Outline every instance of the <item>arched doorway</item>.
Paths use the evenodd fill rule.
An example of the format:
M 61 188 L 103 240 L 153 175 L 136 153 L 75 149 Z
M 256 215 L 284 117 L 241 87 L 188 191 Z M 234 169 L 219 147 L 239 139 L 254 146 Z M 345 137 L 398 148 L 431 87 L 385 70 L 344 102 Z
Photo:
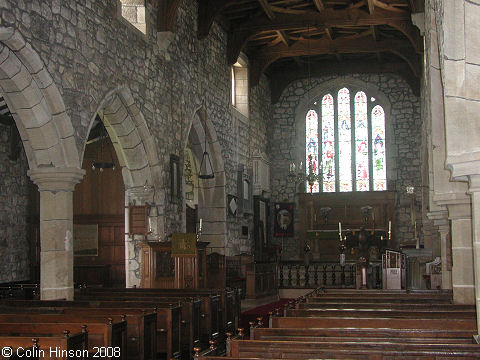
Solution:
M 158 205 L 159 213 L 162 214 L 162 206 L 165 197 L 164 190 L 160 185 L 160 167 L 155 142 L 147 127 L 145 119 L 137 106 L 129 89 L 125 87 L 120 87 L 109 92 L 99 106 L 97 112 L 107 132 L 118 161 L 118 171 L 121 175 L 124 186 L 123 191 L 117 190 L 115 194 L 117 202 L 121 202 L 125 210 L 122 223 L 123 231 L 119 232 L 115 230 L 114 243 L 118 244 L 113 251 L 116 255 L 110 259 L 115 261 L 117 270 L 116 281 L 118 286 L 120 284 L 118 280 L 124 270 L 125 275 L 123 284 L 127 287 L 140 286 L 140 265 L 141 259 L 137 242 L 145 240 L 144 236 L 134 235 L 129 234 L 128 221 L 124 221 L 129 218 L 128 205 L 141 205 L 155 201 Z M 159 236 L 163 236 L 163 218 L 159 216 L 151 222 Z M 123 268 L 118 262 L 119 256 L 118 252 L 121 247 L 118 241 L 123 241 L 124 261 Z M 91 120 L 90 129 L 96 124 L 95 117 Z M 88 156 L 85 142 L 84 149 L 84 157 Z

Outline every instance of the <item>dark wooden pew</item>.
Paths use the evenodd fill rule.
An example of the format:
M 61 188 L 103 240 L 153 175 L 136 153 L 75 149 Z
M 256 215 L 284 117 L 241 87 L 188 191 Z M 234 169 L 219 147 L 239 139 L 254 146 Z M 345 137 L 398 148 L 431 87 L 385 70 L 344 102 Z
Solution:
M 67 308 L 77 309 L 80 308 L 93 309 L 98 308 L 106 314 L 115 309 L 141 309 L 150 312 L 157 312 L 157 351 L 165 354 L 168 359 L 173 358 L 180 358 L 181 354 L 181 340 L 180 336 L 181 332 L 181 306 L 174 304 L 162 305 L 161 303 L 128 301 L 73 301 L 51 300 L 46 301 L 6 300 L 0 301 L 0 312 L 7 312 L 9 309 L 22 307 L 26 309 L 31 309 L 46 308 L 50 310 L 61 310 Z
M 82 326 L 80 323 L 64 322 L 53 323 L 37 322 L 35 318 L 29 322 L 0 322 L 0 336 L 17 336 L 24 337 L 53 336 L 61 333 L 66 330 L 70 333 L 75 333 L 80 332 L 82 328 L 88 333 L 88 349 L 91 354 L 95 354 L 99 348 L 115 348 L 118 355 L 117 359 L 127 359 L 127 332 L 126 321 L 113 322 L 111 318 L 106 322 L 100 322 L 94 319 L 90 322 L 84 322 Z
M 17 324 L 18 323 L 27 323 L 35 321 L 37 323 L 56 323 L 89 324 L 96 322 L 101 323 L 107 323 L 109 316 L 116 317 L 125 317 L 127 321 L 127 343 L 128 359 L 140 359 L 151 360 L 155 359 L 157 351 L 156 350 L 156 313 L 146 313 L 141 310 L 119 309 L 120 311 L 109 310 L 107 316 L 104 309 L 80 309 L 65 308 L 58 314 L 40 314 L 22 313 L 22 309 L 18 309 L 17 314 L 0 314 L 0 323 L 5 322 Z
M 478 359 L 480 356 L 480 346 L 471 344 L 441 344 L 419 343 L 369 342 L 365 341 L 361 342 L 342 342 L 316 341 L 312 340 L 308 341 L 240 340 L 236 340 L 232 342 L 232 357 L 261 357 L 265 359 L 279 358 L 300 359 L 324 358 L 333 359 L 403 359 L 451 359 L 455 358 L 470 359 Z
M 427 310 L 452 312 L 463 311 L 468 311 L 475 312 L 475 305 L 446 304 L 413 303 L 403 304 L 398 304 L 374 302 L 368 303 L 351 303 L 345 302 L 339 303 L 335 302 L 321 303 L 309 303 L 301 302 L 296 304 L 296 308 L 303 309 L 386 309 L 406 311 L 413 310 Z
M 208 346 L 208 342 L 212 337 L 211 326 L 208 322 L 209 317 L 205 314 L 211 311 L 210 298 L 175 297 L 169 296 L 162 296 L 157 294 L 130 292 L 115 292 L 111 295 L 101 292 L 97 294 L 79 295 L 77 297 L 79 301 L 130 301 L 153 302 L 155 306 L 166 307 L 172 304 L 177 304 L 182 307 L 182 330 L 181 328 L 182 351 L 190 353 L 193 347 L 201 346 L 201 340 L 204 339 L 203 347 Z
M 457 311 L 453 312 L 447 311 L 438 311 L 425 309 L 421 310 L 409 310 L 373 309 L 353 309 L 286 309 L 286 316 L 295 317 L 368 317 L 372 318 L 376 317 L 399 318 L 410 318 L 433 319 L 443 318 L 462 319 L 471 319 L 475 318 L 475 311 Z
M 89 359 L 88 352 L 88 333 L 84 331 L 71 335 L 69 331 L 66 330 L 61 333 L 63 335 L 45 336 L 36 336 L 34 339 L 30 336 L 0 336 L 0 348 L 9 347 L 13 349 L 13 354 L 17 355 L 17 349 L 24 348 L 22 349 L 34 348 L 38 350 L 37 356 L 34 356 L 30 358 L 60 360 L 84 360 Z M 66 350 L 67 355 L 73 352 L 73 356 L 64 356 Z
M 164 289 L 142 288 L 111 288 L 82 288 L 76 292 L 79 293 L 85 294 L 112 293 L 124 292 L 143 293 L 148 293 L 159 294 L 163 296 L 178 296 L 197 297 L 220 296 L 221 303 L 218 321 L 219 321 L 218 331 L 222 333 L 225 331 L 234 331 L 240 322 L 238 322 L 241 311 L 241 298 L 242 294 L 240 289 Z
M 104 291 L 106 289 L 83 289 L 77 297 L 84 300 L 91 301 L 95 299 L 99 300 L 112 298 L 118 301 L 126 301 L 124 300 L 167 302 L 180 303 L 183 307 L 185 325 L 190 327 L 191 338 L 195 345 L 199 340 L 202 347 L 208 347 L 210 339 L 222 344 L 224 339 L 218 338 L 224 328 L 222 325 L 223 313 L 223 309 L 220 295 L 208 294 L 204 294 L 194 295 L 198 290 L 186 291 L 169 291 L 165 294 L 163 289 L 113 289 L 112 293 L 108 293 Z M 192 295 L 196 299 L 200 299 L 201 304 L 199 305 L 196 300 L 192 300 Z M 190 352 L 193 347 L 189 345 L 187 351 Z M 189 325 L 187 319 L 192 319 Z M 188 302 L 193 302 L 190 307 Z M 188 308 L 184 305 L 186 301 Z M 200 311 L 197 307 L 200 306 Z
M 275 328 L 365 328 L 400 329 L 417 329 L 440 330 L 446 329 L 471 331 L 473 334 L 476 330 L 476 319 L 419 319 L 385 318 L 374 318 L 324 317 L 320 318 L 306 317 L 272 317 L 272 327 Z

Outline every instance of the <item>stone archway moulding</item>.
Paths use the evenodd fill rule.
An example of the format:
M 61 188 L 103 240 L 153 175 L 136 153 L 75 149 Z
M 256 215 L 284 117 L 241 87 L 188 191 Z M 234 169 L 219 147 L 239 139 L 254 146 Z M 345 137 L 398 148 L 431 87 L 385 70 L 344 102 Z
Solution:
M 27 43 L 19 32 L 12 28 L 0 27 L 0 90 L 14 119 L 22 140 L 29 166 L 28 175 L 38 186 L 40 193 L 40 239 L 41 243 L 40 264 L 40 299 L 73 299 L 73 203 L 72 194 L 74 186 L 82 179 L 84 172 L 81 168 L 78 150 L 70 117 L 67 114 L 63 100 L 57 87 L 37 52 Z
M 10 111 L 13 116 L 23 142 L 31 173 L 35 169 L 48 167 L 55 168 L 81 168 L 71 119 L 66 112 L 64 102 L 56 85 L 36 51 L 27 43 L 19 32 L 12 28 L 0 27 L 0 87 Z
M 98 107 L 90 122 L 89 128 L 87 133 L 89 133 L 98 112 L 101 115 L 104 121 L 105 126 L 114 146 L 116 152 L 122 169 L 122 173 L 126 189 L 143 187 L 145 183 L 159 187 L 160 173 L 159 158 L 155 142 L 148 128 L 144 117 L 137 106 L 130 90 L 124 86 L 120 86 L 108 92 Z M 82 160 L 85 149 L 86 140 L 84 141 L 82 153 Z

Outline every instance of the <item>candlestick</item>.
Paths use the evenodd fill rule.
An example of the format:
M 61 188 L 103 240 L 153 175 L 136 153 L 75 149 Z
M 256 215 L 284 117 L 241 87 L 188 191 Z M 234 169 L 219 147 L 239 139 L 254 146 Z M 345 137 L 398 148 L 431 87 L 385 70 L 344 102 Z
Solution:
M 202 230 L 202 218 L 200 218 L 199 225 L 199 232 L 203 231 Z
M 389 224 L 388 235 L 388 239 L 390 242 L 391 238 L 391 220 L 389 220 Z
M 341 234 L 342 230 L 341 223 L 340 221 L 338 226 L 339 228 L 339 234 Z

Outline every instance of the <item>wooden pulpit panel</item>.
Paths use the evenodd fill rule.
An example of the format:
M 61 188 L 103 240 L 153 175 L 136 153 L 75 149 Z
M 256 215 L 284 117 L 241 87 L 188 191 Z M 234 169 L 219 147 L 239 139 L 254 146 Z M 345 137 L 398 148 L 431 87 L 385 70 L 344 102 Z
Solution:
M 146 236 L 148 232 L 148 224 L 147 217 L 149 209 L 148 205 L 135 206 L 135 205 L 128 206 L 129 210 L 129 231 L 128 235 L 134 235 L 132 234 L 142 235 Z

